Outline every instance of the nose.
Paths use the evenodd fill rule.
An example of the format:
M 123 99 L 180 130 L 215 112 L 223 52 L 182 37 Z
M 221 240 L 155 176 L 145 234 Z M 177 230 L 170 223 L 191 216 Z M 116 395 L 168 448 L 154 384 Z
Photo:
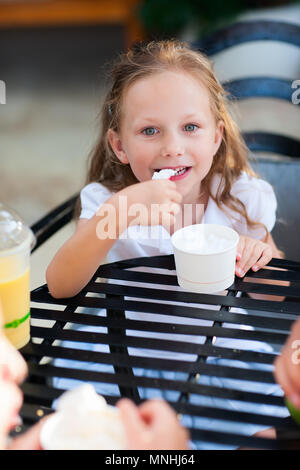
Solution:
M 161 155 L 164 157 L 179 157 L 184 155 L 184 148 L 181 141 L 179 137 L 174 135 L 175 134 L 171 134 L 167 136 L 166 136 L 163 142 L 163 144 L 161 150 Z

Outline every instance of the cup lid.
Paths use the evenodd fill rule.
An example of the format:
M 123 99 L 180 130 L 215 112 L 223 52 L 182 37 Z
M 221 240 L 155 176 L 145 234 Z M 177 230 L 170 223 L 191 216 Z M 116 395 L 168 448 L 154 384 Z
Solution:
M 18 214 L 8 206 L 4 204 L 0 203 L 0 251 L 9 250 L 18 247 L 26 242 L 30 243 L 31 249 L 35 243 L 35 237 L 31 229 L 26 225 Z

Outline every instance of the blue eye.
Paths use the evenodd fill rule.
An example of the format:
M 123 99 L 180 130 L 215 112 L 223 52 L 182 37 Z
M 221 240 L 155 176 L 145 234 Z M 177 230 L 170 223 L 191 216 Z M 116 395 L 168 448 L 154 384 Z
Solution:
M 189 124 L 185 126 L 185 130 L 188 132 L 192 132 L 196 130 L 196 128 L 197 128 L 199 127 L 194 124 Z
M 145 129 L 141 132 L 144 134 L 148 136 L 149 136 L 156 135 L 154 134 L 158 131 L 156 129 L 152 127 L 149 127 Z

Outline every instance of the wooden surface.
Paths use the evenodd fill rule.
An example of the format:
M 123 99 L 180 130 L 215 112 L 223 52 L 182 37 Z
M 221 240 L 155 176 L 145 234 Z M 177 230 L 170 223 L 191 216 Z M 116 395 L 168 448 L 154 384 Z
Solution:
M 0 2 L 0 27 L 10 28 L 13 27 L 58 26 L 109 24 L 119 24 L 124 25 L 126 33 L 126 41 L 128 45 L 137 40 L 143 39 L 142 29 L 138 21 L 136 12 L 139 2 L 138 0 L 33 0 L 29 1 Z

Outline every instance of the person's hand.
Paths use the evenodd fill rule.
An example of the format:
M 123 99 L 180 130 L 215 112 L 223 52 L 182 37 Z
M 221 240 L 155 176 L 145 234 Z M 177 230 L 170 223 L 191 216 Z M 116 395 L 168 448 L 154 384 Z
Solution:
M 238 244 L 237 249 L 237 253 L 236 257 L 237 261 L 235 271 L 237 276 L 242 277 L 246 274 L 248 270 L 252 268 L 253 271 L 257 271 L 263 267 L 271 260 L 273 255 L 272 248 L 269 244 L 246 236 L 240 235 Z
M 179 422 L 175 413 L 167 403 L 159 399 L 147 401 L 138 407 L 131 401 L 127 399 L 123 399 L 118 402 L 117 407 L 119 408 L 121 417 L 127 438 L 127 446 L 128 450 L 189 450 L 188 443 L 189 436 L 187 430 L 183 428 Z
M 293 325 L 289 337 L 282 350 L 280 356 L 277 357 L 274 364 L 275 365 L 274 374 L 276 380 L 281 386 L 286 396 L 295 407 L 300 409 L 300 320 L 297 320 Z
M 0 449 L 4 449 L 6 447 L 7 439 L 9 433 L 16 425 L 20 424 L 19 411 L 22 405 L 23 401 L 23 397 L 21 392 L 17 384 L 10 380 L 8 375 L 9 373 L 6 366 L 0 364 Z
M 243 278 L 247 273 L 251 267 L 253 271 L 257 271 L 263 267 L 267 270 L 272 268 L 272 271 L 284 271 L 284 269 L 266 266 L 265 265 L 273 258 L 282 258 L 282 252 L 279 251 L 270 233 L 268 233 L 266 243 L 244 236 L 240 236 L 237 251 L 236 275 Z M 267 285 L 287 287 L 290 285 L 289 281 L 285 281 L 273 279 L 261 279 L 247 276 L 245 280 L 249 283 L 262 284 Z M 284 300 L 285 296 L 264 294 L 256 294 L 250 292 L 248 295 L 252 298 L 260 300 L 267 300 L 280 302 Z
M 41 429 L 48 417 L 45 417 L 23 434 L 19 436 L 14 438 L 8 445 L 7 450 L 43 450 L 40 442 L 40 437 Z
M 23 402 L 23 397 L 18 385 L 25 379 L 27 372 L 27 367 L 25 361 L 17 350 L 13 347 L 4 334 L 3 325 L 3 316 L 0 304 L 0 449 L 5 449 L 8 432 L 18 424 L 20 419 L 18 414 Z
M 173 225 L 175 221 L 175 216 L 180 212 L 181 208 L 180 204 L 182 200 L 182 195 L 177 191 L 175 182 L 168 180 L 150 180 L 130 186 L 119 192 L 118 194 L 127 197 L 128 213 L 131 219 L 131 223 L 135 221 L 140 225 L 153 225 L 168 224 Z

